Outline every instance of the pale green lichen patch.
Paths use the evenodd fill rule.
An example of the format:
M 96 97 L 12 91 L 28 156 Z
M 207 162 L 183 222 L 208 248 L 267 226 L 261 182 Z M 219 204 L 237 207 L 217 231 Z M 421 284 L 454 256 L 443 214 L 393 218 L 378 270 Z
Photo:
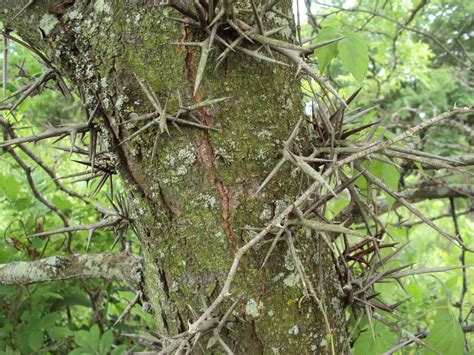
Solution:
M 262 304 L 258 304 L 253 298 L 249 300 L 248 299 L 247 305 L 246 303 L 245 310 L 246 314 L 255 318 L 259 317 L 260 313 L 260 309 L 264 307 L 263 306 Z
M 107 4 L 105 0 L 97 0 L 94 5 L 94 10 L 99 13 L 103 12 L 104 13 L 109 14 L 112 12 L 111 8 L 109 4 Z
M 48 36 L 50 35 L 56 26 L 59 22 L 59 20 L 54 16 L 50 14 L 46 14 L 42 16 L 42 17 L 39 25 L 44 34 Z
M 296 286 L 299 282 L 300 278 L 298 274 L 296 273 L 291 273 L 283 280 L 284 284 L 288 287 L 292 287 Z

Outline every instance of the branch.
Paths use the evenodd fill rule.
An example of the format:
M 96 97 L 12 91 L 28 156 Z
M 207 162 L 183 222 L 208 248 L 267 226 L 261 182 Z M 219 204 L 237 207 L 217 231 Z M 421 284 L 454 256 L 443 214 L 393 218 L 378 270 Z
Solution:
M 461 167 L 470 166 L 474 165 L 474 156 L 472 155 L 466 155 L 462 156 L 456 156 L 448 157 L 454 161 L 449 162 L 450 167 Z M 403 169 L 404 168 L 413 170 L 418 168 L 413 161 L 407 161 L 402 164 Z M 426 163 L 421 163 L 422 166 L 424 170 L 429 170 L 438 169 L 438 167 L 433 164 Z
M 81 255 L 77 254 L 65 256 L 55 256 L 28 262 L 15 262 L 4 264 L 0 264 L 0 285 L 22 285 L 40 282 L 62 280 L 76 278 L 86 279 L 99 278 L 130 281 L 136 284 L 137 274 L 141 268 L 141 258 L 128 254 L 105 253 L 103 254 L 89 254 Z
M 421 202 L 425 200 L 447 198 L 472 198 L 474 195 L 474 186 L 467 184 L 452 184 L 454 185 L 438 186 L 426 186 L 413 189 L 408 189 L 398 193 L 398 196 L 411 203 Z M 387 201 L 381 199 L 377 201 L 377 206 L 375 210 L 379 216 L 388 212 L 388 208 Z M 390 210 L 394 210 L 402 206 L 397 200 L 396 200 Z M 356 217 L 357 221 L 362 220 L 360 215 Z
M 468 197 L 472 198 L 474 195 L 474 185 L 470 184 L 451 184 L 453 185 L 440 186 L 442 185 L 434 186 L 425 186 L 414 189 L 405 190 L 399 194 L 402 197 L 411 202 L 418 202 L 429 199 L 449 198 L 464 197 Z
M 38 134 L 32 135 L 33 136 L 22 137 L 6 140 L 0 143 L 0 148 L 4 148 L 23 143 L 34 142 L 42 140 L 49 138 L 69 135 L 75 133 L 83 133 L 89 131 L 89 125 L 86 123 L 82 123 L 80 124 L 70 125 L 58 128 L 52 128 Z

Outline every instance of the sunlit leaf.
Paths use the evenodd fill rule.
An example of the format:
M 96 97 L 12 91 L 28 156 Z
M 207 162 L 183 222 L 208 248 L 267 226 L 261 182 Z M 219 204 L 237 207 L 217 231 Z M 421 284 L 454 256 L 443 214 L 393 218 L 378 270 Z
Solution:
M 370 329 L 363 331 L 357 339 L 352 350 L 354 355 L 381 354 L 393 347 L 397 342 L 397 336 L 391 332 L 389 328 L 385 325 L 373 319 L 375 338 L 372 335 Z
M 443 308 L 438 310 L 435 319 L 434 326 L 429 330 L 429 334 L 425 341 L 429 345 L 444 355 L 456 355 L 464 353 L 464 333 L 457 319 L 448 308 Z M 430 350 L 425 350 L 424 354 L 434 354 L 436 353 Z
M 321 73 L 323 73 L 332 60 L 337 57 L 338 53 L 338 48 L 337 43 L 332 44 L 319 48 L 315 50 L 315 54 L 318 60 L 319 64 L 319 69 Z M 317 38 L 317 42 L 321 42 L 341 37 L 341 33 L 335 29 L 331 27 L 324 27 L 320 32 Z
M 368 50 L 366 42 L 360 35 L 352 33 L 342 33 L 348 37 L 338 42 L 337 49 L 339 52 L 339 56 L 345 66 L 352 74 L 361 85 L 367 72 L 369 57 L 368 59 Z
M 37 350 L 39 350 L 43 345 L 43 332 L 40 330 L 32 330 L 28 336 L 28 343 L 31 348 L 36 351 Z

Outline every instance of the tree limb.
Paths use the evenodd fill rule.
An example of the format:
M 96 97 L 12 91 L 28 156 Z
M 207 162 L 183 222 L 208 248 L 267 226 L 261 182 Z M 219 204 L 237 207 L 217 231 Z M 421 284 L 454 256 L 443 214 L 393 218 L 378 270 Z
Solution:
M 55 256 L 28 262 L 15 262 L 4 264 L 0 264 L 0 285 L 23 285 L 41 282 L 61 280 L 76 278 L 86 279 L 99 278 L 130 281 L 136 283 L 138 278 L 136 275 L 141 272 L 141 258 L 128 254 L 106 253 L 102 254 L 89 254 L 81 255 L 77 254 L 65 256 Z

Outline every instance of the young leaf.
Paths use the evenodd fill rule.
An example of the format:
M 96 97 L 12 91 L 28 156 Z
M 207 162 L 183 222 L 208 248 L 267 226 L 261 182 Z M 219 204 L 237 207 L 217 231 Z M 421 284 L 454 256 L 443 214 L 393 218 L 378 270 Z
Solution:
M 99 348 L 100 338 L 100 330 L 97 324 L 96 324 L 92 326 L 89 333 L 88 343 L 91 348 L 96 350 L 97 349 Z
M 54 327 L 48 327 L 46 330 L 51 339 L 56 340 L 56 341 L 61 340 L 73 334 L 69 328 L 67 327 L 58 327 L 52 326 Z
M 381 354 L 390 349 L 397 343 L 397 339 L 396 335 L 392 333 L 388 327 L 379 321 L 373 320 L 375 336 L 375 339 L 371 333 L 369 329 L 360 334 L 355 343 L 352 350 L 354 355 Z
M 436 316 L 434 325 L 425 341 L 429 345 L 443 354 L 447 355 L 464 354 L 464 333 L 459 323 L 456 318 L 448 308 L 443 308 L 438 310 Z M 426 350 L 423 354 L 434 354 L 434 351 Z
M 31 348 L 35 351 L 40 349 L 43 345 L 43 332 L 40 330 L 34 330 L 33 332 L 32 330 L 28 336 L 28 343 Z
M 330 64 L 331 60 L 338 56 L 338 42 L 335 43 L 324 46 L 315 50 L 315 54 L 318 60 L 320 73 L 323 74 L 327 66 Z M 341 37 L 341 33 L 335 29 L 331 27 L 324 27 L 320 32 L 319 36 L 317 37 L 317 41 L 321 42 Z
M 113 339 L 113 334 L 111 330 L 107 330 L 102 336 L 100 340 L 99 349 L 99 353 L 102 355 L 106 355 L 109 351 L 112 345 Z
M 111 352 L 111 355 L 121 355 L 125 353 L 127 349 L 128 348 L 124 345 L 121 345 L 117 347 Z
M 97 347 L 91 345 L 92 341 L 91 337 L 89 332 L 84 330 L 80 330 L 76 332 L 75 333 L 74 338 L 74 342 L 80 347 L 87 349 L 90 351 L 95 351 Z
M 345 66 L 352 74 L 355 79 L 361 84 L 367 72 L 369 58 L 368 57 L 368 49 L 364 39 L 360 35 L 352 33 L 344 33 L 347 37 L 337 43 L 337 49 L 339 52 L 339 56 Z

